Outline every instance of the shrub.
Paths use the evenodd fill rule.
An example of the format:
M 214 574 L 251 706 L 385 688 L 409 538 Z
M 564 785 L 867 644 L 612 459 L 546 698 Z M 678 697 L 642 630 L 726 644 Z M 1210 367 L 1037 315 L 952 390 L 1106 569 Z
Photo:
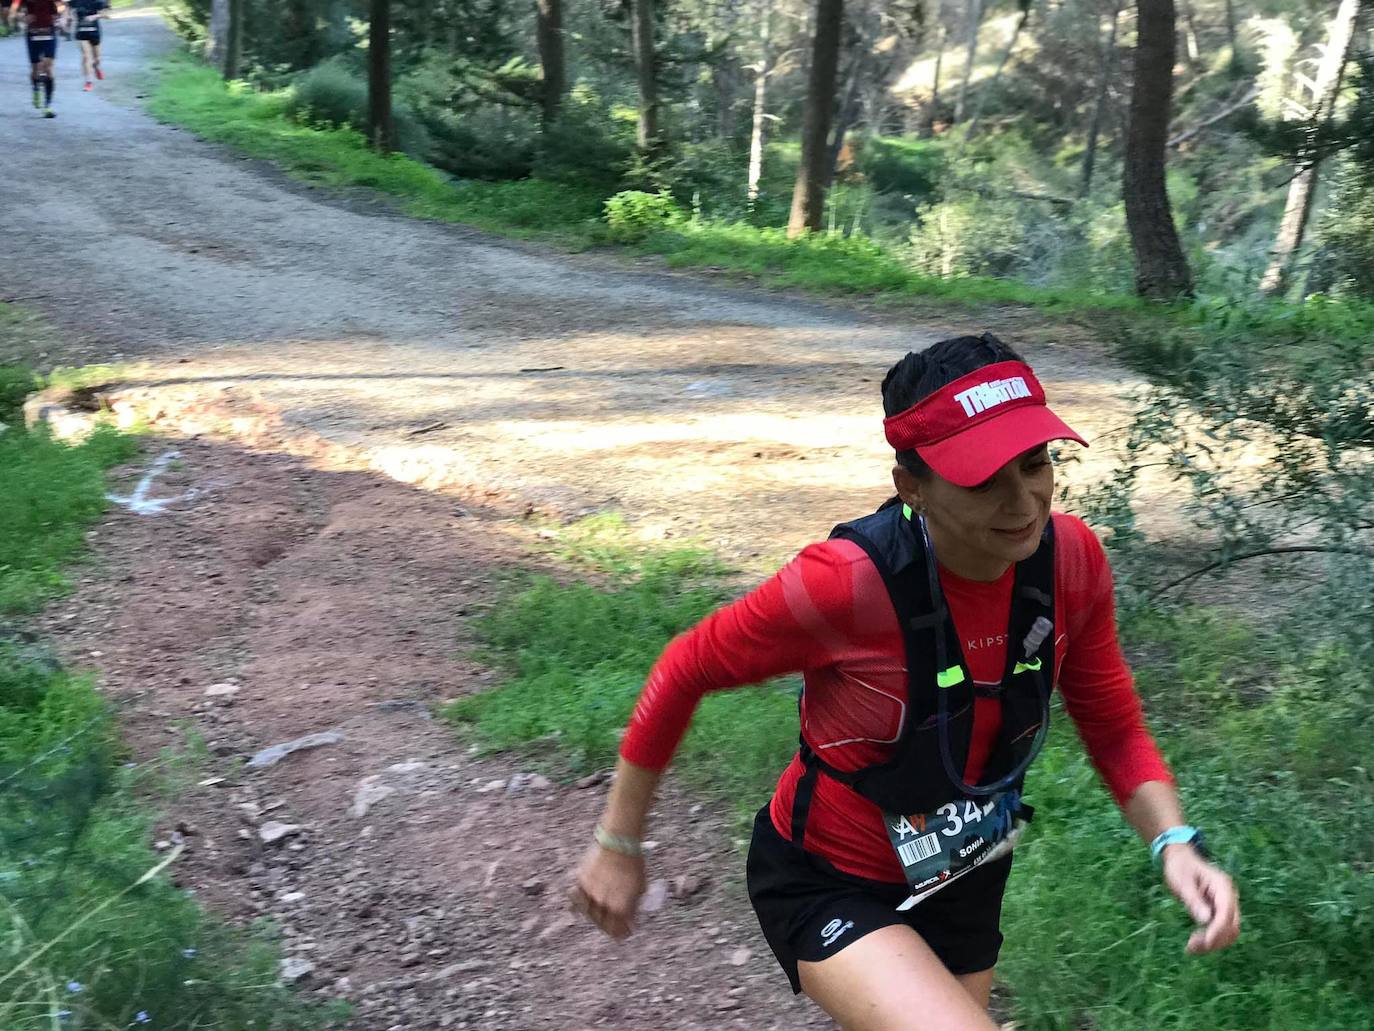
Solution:
M 550 181 L 582 183 L 606 188 L 608 192 L 623 181 L 633 154 L 633 135 L 628 126 L 615 121 L 596 95 L 586 87 L 578 86 L 565 99 L 558 117 L 539 140 L 533 173 Z
M 286 110 L 288 117 L 299 124 L 335 127 L 349 127 L 365 134 L 368 123 L 368 89 L 365 77 L 345 59 L 332 59 L 322 63 L 296 79 L 288 95 Z M 411 108 L 403 103 L 394 103 L 393 114 L 399 149 L 404 153 L 424 160 L 431 148 L 429 136 Z
M 928 202 L 936 197 L 945 162 L 943 150 L 935 141 L 906 137 L 885 137 L 869 136 L 858 142 L 856 165 L 859 171 L 877 193 L 900 193 L 913 203 Z
M 605 218 L 611 240 L 622 243 L 638 242 L 657 232 L 682 224 L 688 217 L 667 192 L 654 194 L 641 191 L 624 191 L 609 198 L 605 204 Z

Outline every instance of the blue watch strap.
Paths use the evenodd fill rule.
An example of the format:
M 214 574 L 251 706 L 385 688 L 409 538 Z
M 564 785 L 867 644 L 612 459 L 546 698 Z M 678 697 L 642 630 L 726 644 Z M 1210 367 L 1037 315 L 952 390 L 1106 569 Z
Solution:
M 1202 836 L 1200 831 L 1195 827 L 1184 825 L 1169 828 L 1155 837 L 1151 844 L 1151 854 L 1154 861 L 1159 862 L 1164 848 L 1174 844 L 1192 844 L 1201 851 Z

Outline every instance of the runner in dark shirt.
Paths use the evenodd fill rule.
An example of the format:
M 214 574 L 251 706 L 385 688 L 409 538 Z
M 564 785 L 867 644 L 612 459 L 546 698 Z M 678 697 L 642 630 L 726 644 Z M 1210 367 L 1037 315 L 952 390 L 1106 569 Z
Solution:
M 51 105 L 54 88 L 53 69 L 57 44 L 57 23 L 66 6 L 61 0 L 13 0 L 9 8 L 9 19 L 12 23 L 21 10 L 25 15 L 27 23 L 26 38 L 29 54 L 34 107 L 41 110 L 46 118 L 56 117 Z
M 92 75 L 97 80 L 105 79 L 100 62 L 100 51 L 102 36 L 100 21 L 110 16 L 110 0 L 70 0 L 68 5 L 73 23 L 73 34 L 81 47 L 84 90 L 90 92 L 93 88 Z

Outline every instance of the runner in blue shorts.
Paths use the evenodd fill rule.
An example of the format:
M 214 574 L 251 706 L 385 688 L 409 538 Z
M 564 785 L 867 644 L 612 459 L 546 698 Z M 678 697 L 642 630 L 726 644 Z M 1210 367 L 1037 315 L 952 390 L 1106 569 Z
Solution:
M 54 66 L 57 44 L 57 24 L 66 7 L 60 0 L 13 0 L 9 8 L 9 19 L 12 23 L 21 11 L 26 17 L 26 38 L 29 54 L 34 107 L 41 110 L 46 118 L 56 117 L 52 105 L 54 86 Z

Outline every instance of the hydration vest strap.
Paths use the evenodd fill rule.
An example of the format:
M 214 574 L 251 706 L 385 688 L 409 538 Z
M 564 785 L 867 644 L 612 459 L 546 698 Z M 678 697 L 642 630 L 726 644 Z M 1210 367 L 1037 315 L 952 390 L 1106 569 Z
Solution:
M 798 782 L 794 795 L 791 818 L 791 843 L 797 847 L 803 847 L 806 826 L 817 780 L 820 770 L 819 761 L 810 748 L 803 743 L 801 753 L 806 770 Z

